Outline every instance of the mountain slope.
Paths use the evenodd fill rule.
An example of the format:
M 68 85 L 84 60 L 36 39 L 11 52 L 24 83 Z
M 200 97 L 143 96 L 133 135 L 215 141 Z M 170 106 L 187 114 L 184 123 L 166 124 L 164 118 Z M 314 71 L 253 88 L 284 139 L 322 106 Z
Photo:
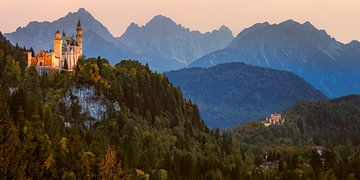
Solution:
M 242 62 L 254 65 L 293 72 L 306 80 L 329 96 L 334 97 L 354 93 L 360 93 L 360 79 L 354 71 L 360 67 L 360 62 L 359 43 L 355 42 L 348 44 L 343 44 L 330 37 L 325 31 L 316 29 L 313 25 L 308 22 L 301 24 L 291 20 L 272 25 L 268 23 L 257 24 L 241 32 L 228 47 L 200 58 L 191 64 L 190 67 L 207 67 L 222 63 L 231 62 Z
M 308 144 L 316 144 L 331 147 L 341 144 L 345 144 L 360 145 L 360 99 L 359 95 L 353 95 L 330 100 L 315 102 L 304 102 L 298 103 L 282 113 L 285 119 L 285 123 L 281 125 L 275 125 L 265 128 L 263 124 L 259 122 L 250 122 L 234 129 L 234 133 L 237 134 L 238 140 L 244 142 L 251 144 L 258 144 L 277 145 L 281 144 L 302 146 Z
M 141 27 L 133 23 L 128 27 L 126 32 L 118 39 L 118 44 L 124 45 L 132 51 L 140 54 L 155 55 L 168 60 L 177 61 L 182 64 L 183 67 L 204 55 L 217 50 L 227 47 L 233 38 L 232 33 L 227 27 L 223 26 L 217 30 L 203 34 L 197 31 L 191 31 L 175 23 L 174 21 L 167 17 L 159 15 L 160 16 L 156 16 L 145 25 Z
M 14 32 L 5 34 L 5 37 L 13 43 L 17 43 L 22 46 L 26 46 L 28 48 L 32 47 L 36 51 L 45 49 L 46 50 L 53 46 L 54 33 L 58 30 L 67 34 L 71 35 L 75 35 L 77 33 L 75 31 L 78 20 L 80 20 L 85 34 L 90 30 L 100 36 L 104 41 L 113 42 L 113 37 L 106 27 L 105 27 L 98 21 L 88 12 L 85 9 L 81 8 L 76 12 L 74 13 L 69 12 L 66 16 L 52 22 L 39 22 L 35 21 L 31 22 L 25 27 L 20 27 Z M 89 44 L 91 42 L 86 42 L 87 39 L 85 37 L 85 44 Z
M 298 101 L 305 100 L 314 100 L 325 99 L 325 96 L 302 79 L 290 72 L 280 71 L 252 66 L 241 63 L 228 63 L 219 65 L 209 68 L 192 68 L 169 72 L 165 74 L 175 86 L 179 86 L 183 91 L 185 96 L 198 104 L 201 114 L 208 126 L 213 127 L 227 128 L 241 123 L 247 120 L 257 119 L 266 116 L 270 113 L 281 111 Z
M 232 142 L 220 133 L 208 129 L 200 117 L 196 105 L 183 98 L 180 90 L 171 85 L 167 78 L 161 74 L 152 72 L 149 68 L 135 61 L 123 61 L 114 66 L 108 64 L 107 60 L 93 58 L 79 60 L 75 72 L 57 72 L 48 76 L 39 76 L 35 66 L 28 67 L 20 65 L 26 64 L 26 50 L 9 44 L 0 34 L 0 156 L 0 179 L 80 179 L 86 178 L 115 179 L 145 179 L 150 177 L 154 179 L 206 179 L 210 177 L 228 179 L 232 176 L 232 169 L 241 165 L 231 164 L 238 156 L 233 154 Z

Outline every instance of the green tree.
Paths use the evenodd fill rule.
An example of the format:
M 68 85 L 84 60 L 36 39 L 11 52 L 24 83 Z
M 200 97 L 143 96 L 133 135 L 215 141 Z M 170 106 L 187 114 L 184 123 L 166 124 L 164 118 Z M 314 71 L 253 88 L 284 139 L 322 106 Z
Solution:
M 15 88 L 17 88 L 20 80 L 20 70 L 18 62 L 17 62 L 9 56 L 7 56 L 6 61 L 6 65 L 3 72 L 2 73 L 2 78 L 4 82 L 4 86 L 5 84 L 9 89 L 10 91 L 14 91 Z
M 13 123 L 10 117 L 9 110 L 8 106 L 5 100 L 4 94 L 0 90 L 0 148 L 0 179 L 12 179 L 21 178 L 17 176 L 19 168 L 19 163 L 21 159 L 20 147 L 20 143 L 18 137 L 18 132 Z

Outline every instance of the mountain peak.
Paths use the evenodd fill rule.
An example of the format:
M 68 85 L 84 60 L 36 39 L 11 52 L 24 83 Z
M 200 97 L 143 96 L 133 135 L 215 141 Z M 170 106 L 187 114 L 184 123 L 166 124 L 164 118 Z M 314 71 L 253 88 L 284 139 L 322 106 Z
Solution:
M 224 25 L 222 25 L 219 29 L 219 31 L 231 31 L 230 28 Z
M 246 36 L 251 33 L 255 32 L 255 31 L 263 29 L 271 25 L 267 22 L 263 22 L 265 23 L 257 23 L 250 27 L 245 29 L 238 34 L 236 38 L 237 39 L 241 39 L 241 38 Z
M 287 20 L 278 24 L 279 27 L 283 27 L 287 28 L 292 27 L 296 27 L 301 29 L 314 30 L 319 31 L 311 22 L 307 21 L 302 24 L 294 20 L 290 19 L 288 20 Z
M 311 22 L 307 21 L 306 22 L 302 24 L 305 26 L 314 27 L 314 26 Z
M 360 42 L 356 40 L 353 40 L 349 43 L 345 45 L 348 47 L 356 48 L 360 47 Z
M 300 23 L 292 19 L 288 19 L 288 20 L 282 22 L 278 25 L 289 26 L 293 26 L 300 25 Z
M 17 28 L 15 32 L 7 34 L 9 40 L 13 43 L 18 43 L 22 46 L 28 47 L 32 47 L 36 51 L 43 49 L 47 49 L 52 48 L 53 33 L 58 30 L 66 32 L 69 36 L 71 34 L 76 34 L 76 26 L 80 19 L 81 25 L 83 29 L 84 35 L 87 31 L 92 30 L 101 36 L 105 40 L 109 42 L 113 42 L 114 38 L 107 28 L 98 21 L 87 11 L 83 8 L 81 8 L 76 11 L 70 12 L 63 17 L 60 18 L 51 22 L 47 21 L 37 22 L 39 21 L 33 21 L 29 23 L 26 27 L 21 28 Z M 87 53 L 86 43 L 85 45 L 84 52 Z
M 154 20 L 168 20 L 172 21 L 171 18 L 168 17 L 160 14 L 155 16 L 151 19 Z
M 77 12 L 75 13 L 80 14 L 89 14 L 89 12 L 84 8 L 79 8 Z
M 59 19 L 56 21 L 65 21 L 70 19 L 72 21 L 76 23 L 80 20 L 82 24 L 83 22 L 85 25 L 87 20 L 88 22 L 92 21 L 96 21 L 92 14 L 85 9 L 83 8 L 79 8 L 78 11 L 74 12 L 69 12 L 66 16 Z
M 349 43 L 352 44 L 360 45 L 360 42 L 356 40 L 354 40 Z
M 170 18 L 162 15 L 158 15 L 154 17 L 145 25 L 153 25 L 151 24 L 158 25 L 178 25 Z
M 224 36 L 231 36 L 231 39 L 235 38 L 233 36 L 233 35 L 232 31 L 227 26 L 223 25 L 219 28 L 220 29 L 214 30 L 212 31 L 211 34 L 218 34 Z M 206 34 L 210 34 L 211 33 L 206 33 Z
M 136 29 L 140 27 L 139 25 L 133 22 L 129 25 L 128 29 Z
M 139 25 L 133 22 L 127 27 L 127 28 L 125 33 L 123 34 L 129 33 L 136 32 L 136 30 L 137 30 L 141 27 Z

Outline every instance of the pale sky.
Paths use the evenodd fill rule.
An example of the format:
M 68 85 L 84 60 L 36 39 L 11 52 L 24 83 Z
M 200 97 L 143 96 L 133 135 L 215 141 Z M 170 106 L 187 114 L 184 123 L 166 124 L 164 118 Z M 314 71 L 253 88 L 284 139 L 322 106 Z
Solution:
M 293 19 L 302 23 L 308 20 L 317 27 L 321 29 L 325 29 L 330 35 L 345 43 L 355 39 L 360 41 L 360 0 L 56 0 L 0 0 L 0 31 L 5 32 L 11 32 L 20 26 L 24 26 L 31 21 L 52 21 L 64 16 L 70 11 L 75 12 L 81 7 L 85 8 L 97 19 L 108 28 L 114 36 L 119 36 L 125 31 L 128 25 L 132 22 L 142 25 L 149 21 L 153 16 L 161 14 L 169 17 L 178 23 L 193 30 L 198 30 L 202 32 L 206 32 L 218 28 L 222 25 L 226 25 L 232 30 L 235 35 L 245 28 L 250 26 L 258 22 L 263 22 L 278 23 L 288 19 Z

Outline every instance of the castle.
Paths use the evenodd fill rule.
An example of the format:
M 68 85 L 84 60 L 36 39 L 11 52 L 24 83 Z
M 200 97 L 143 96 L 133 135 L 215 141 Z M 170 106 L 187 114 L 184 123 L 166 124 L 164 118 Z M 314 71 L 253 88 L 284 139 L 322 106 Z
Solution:
M 261 122 L 263 123 L 265 127 L 269 127 L 271 125 L 282 124 L 286 121 L 285 120 L 280 113 L 274 113 L 276 114 L 272 114 L 271 113 L 270 118 L 267 118 L 263 121 Z
M 33 56 L 32 52 L 27 52 L 28 60 L 28 66 L 35 65 L 39 74 L 43 75 L 47 75 L 51 70 L 55 70 L 59 71 L 64 70 L 73 71 L 79 58 L 83 57 L 82 33 L 82 29 L 80 19 L 77 24 L 76 30 L 77 34 L 76 37 L 72 36 L 66 36 L 64 32 L 61 36 L 59 31 L 56 32 L 54 42 L 53 40 L 54 49 L 49 53 L 43 50 Z

